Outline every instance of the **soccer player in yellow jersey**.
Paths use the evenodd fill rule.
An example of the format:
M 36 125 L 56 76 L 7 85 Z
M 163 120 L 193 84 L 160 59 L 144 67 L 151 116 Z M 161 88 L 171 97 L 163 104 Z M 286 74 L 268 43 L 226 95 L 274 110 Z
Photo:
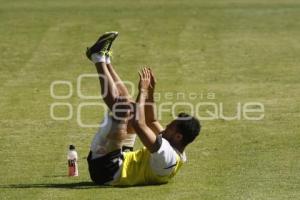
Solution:
M 111 112 L 106 114 L 102 123 L 92 142 L 89 155 L 87 159 L 89 167 L 90 177 L 96 184 L 122 186 L 138 185 L 161 184 L 166 183 L 175 175 L 186 160 L 184 151 L 186 146 L 193 141 L 199 135 L 201 126 L 197 119 L 187 114 L 183 113 L 179 114 L 177 118 L 170 122 L 165 129 L 161 125 L 156 119 L 154 109 L 154 100 L 153 96 L 155 85 L 155 78 L 152 72 L 149 68 L 143 68 L 139 73 L 140 78 L 139 85 L 139 91 L 136 102 L 132 101 L 127 89 L 114 69 L 110 60 L 110 49 L 113 42 L 118 35 L 118 32 L 107 32 L 98 39 L 94 45 L 87 49 L 86 54 L 89 59 L 95 64 L 99 77 L 102 97 Z M 143 148 L 133 151 L 134 143 L 137 134 L 144 146 Z

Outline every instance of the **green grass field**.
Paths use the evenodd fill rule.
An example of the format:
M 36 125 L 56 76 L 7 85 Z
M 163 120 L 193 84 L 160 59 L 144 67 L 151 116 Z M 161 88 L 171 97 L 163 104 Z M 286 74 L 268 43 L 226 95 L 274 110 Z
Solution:
M 12 1 L 0 0 L 0 182 L 0 199 L 144 199 L 204 199 L 283 200 L 300 198 L 300 28 L 300 3 L 296 0 L 229 0 L 225 1 L 211 0 L 170 1 L 122 0 L 114 1 L 68 0 L 60 1 L 16 0 Z M 237 102 L 261 102 L 265 108 L 265 118 L 259 121 L 239 120 L 221 120 L 203 121 L 202 135 L 186 150 L 188 162 L 168 185 L 124 188 L 98 187 L 90 183 L 87 167 L 86 158 L 91 140 L 97 128 L 80 128 L 77 122 L 77 109 L 82 102 L 102 102 L 95 100 L 85 100 L 78 97 L 76 87 L 78 76 L 85 73 L 95 73 L 95 69 L 84 55 L 85 48 L 93 43 L 99 34 L 111 30 L 117 30 L 120 34 L 114 45 L 114 61 L 117 70 L 123 79 L 137 83 L 137 70 L 145 64 L 152 67 L 158 78 L 157 91 L 162 94 L 179 92 L 204 94 L 204 98 L 188 99 L 184 101 L 194 104 L 206 101 L 205 95 L 209 92 L 214 93 L 216 98 L 208 101 L 224 104 L 225 115 L 231 116 L 235 114 Z M 75 144 L 79 154 L 79 178 L 67 178 L 66 153 L 69 144 Z M 59 100 L 53 99 L 50 94 L 50 84 L 57 80 L 70 81 L 73 87 L 73 94 L 69 99 Z M 57 121 L 50 118 L 50 105 L 55 102 L 70 103 L 74 111 L 71 120 Z M 82 112 L 82 120 L 88 124 L 94 124 L 101 120 L 103 113 L 98 107 L 87 107 Z M 98 94 L 99 86 L 96 79 L 83 80 L 82 90 L 86 95 Z M 57 86 L 56 95 L 67 95 L 66 86 Z M 56 108 L 56 116 L 67 116 L 67 108 Z M 170 113 L 164 113 L 162 123 L 165 124 L 172 119 Z M 160 103 L 169 101 L 162 98 Z

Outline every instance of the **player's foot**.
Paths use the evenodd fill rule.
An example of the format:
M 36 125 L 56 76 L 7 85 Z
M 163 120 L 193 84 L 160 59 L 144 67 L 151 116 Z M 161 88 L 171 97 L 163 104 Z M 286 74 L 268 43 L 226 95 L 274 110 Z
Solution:
M 88 47 L 86 51 L 86 55 L 91 61 L 91 58 L 92 54 L 97 53 L 104 55 L 107 51 L 109 47 L 110 48 L 113 41 L 117 36 L 118 34 L 118 32 L 107 32 L 99 38 L 94 45 L 92 45 L 89 49 Z

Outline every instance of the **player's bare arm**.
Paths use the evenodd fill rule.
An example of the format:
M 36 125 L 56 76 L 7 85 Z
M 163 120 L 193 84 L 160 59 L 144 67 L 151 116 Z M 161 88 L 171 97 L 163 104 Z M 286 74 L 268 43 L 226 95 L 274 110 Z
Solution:
M 154 95 L 156 83 L 156 79 L 153 72 L 149 67 L 148 69 L 150 73 L 150 85 L 148 91 L 148 97 L 146 100 L 145 111 L 146 123 L 149 128 L 156 134 L 158 134 L 162 132 L 163 131 L 163 127 L 162 126 L 157 119 L 156 112 L 156 106 L 154 98 Z
M 139 74 L 140 78 L 139 85 L 139 92 L 136 104 L 136 109 L 135 113 L 134 122 L 133 124 L 137 134 L 144 145 L 150 152 L 155 152 L 158 150 L 159 146 L 156 142 L 157 138 L 156 134 L 147 126 L 145 116 L 145 105 L 147 97 L 148 97 L 150 84 L 151 80 L 151 75 L 150 71 L 146 68 L 143 68 Z

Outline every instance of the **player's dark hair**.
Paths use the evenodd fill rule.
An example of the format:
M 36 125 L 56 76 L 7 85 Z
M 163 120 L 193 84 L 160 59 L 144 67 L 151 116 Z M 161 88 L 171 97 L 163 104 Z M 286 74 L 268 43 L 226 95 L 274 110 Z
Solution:
M 186 146 L 186 145 L 190 143 L 199 135 L 201 128 L 200 121 L 194 117 L 189 115 L 189 114 L 184 113 L 180 113 L 176 119 L 177 123 L 176 127 L 179 133 L 181 133 L 183 137 L 182 138 L 182 145 Z

